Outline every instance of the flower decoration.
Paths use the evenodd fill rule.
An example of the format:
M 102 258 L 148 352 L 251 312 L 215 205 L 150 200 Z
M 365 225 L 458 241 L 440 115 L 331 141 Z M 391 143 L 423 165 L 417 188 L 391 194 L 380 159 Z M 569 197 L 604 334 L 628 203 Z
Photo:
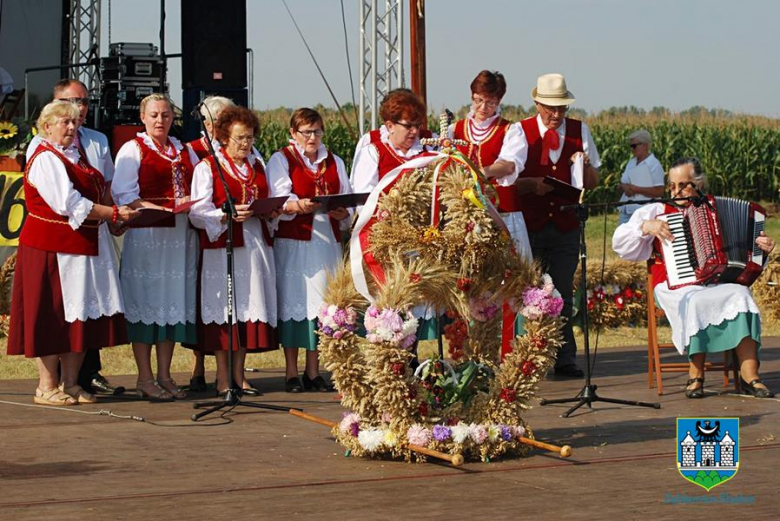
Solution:
M 527 288 L 523 293 L 523 306 L 519 311 L 527 320 L 538 320 L 545 316 L 558 317 L 563 309 L 563 300 L 559 292 L 555 289 L 550 276 L 546 273 L 543 277 L 543 284 L 541 288 L 533 287 Z
M 472 279 L 465 277 L 463 278 L 459 278 L 457 281 L 457 287 L 460 291 L 467 292 L 471 289 L 472 283 Z
M 470 436 L 473 442 L 479 445 L 484 443 L 488 438 L 488 429 L 482 425 L 470 424 Z
M 531 361 L 527 360 L 522 363 L 521 368 L 522 373 L 526 376 L 529 376 L 535 373 L 537 369 L 537 366 Z
M 419 424 L 415 424 L 410 427 L 407 433 L 407 439 L 410 444 L 418 445 L 424 447 L 426 447 L 430 443 L 432 434 L 430 430 Z
M 0 139 L 7 140 L 12 138 L 17 135 L 19 130 L 16 125 L 9 121 L 0 121 Z
M 333 305 L 322 304 L 318 314 L 319 328 L 323 334 L 336 338 L 340 338 L 348 332 L 354 332 L 357 328 L 357 312 L 352 308 L 343 309 Z
M 380 309 L 373 305 L 371 305 L 366 312 L 365 319 L 365 327 L 367 331 L 366 339 L 370 342 L 376 344 L 384 342 L 388 342 L 397 347 L 409 348 L 415 343 L 418 324 L 417 319 L 407 312 L 403 312 L 399 310 L 390 308 Z
M 377 211 L 376 217 L 378 221 L 383 221 L 388 220 L 391 216 L 390 212 L 386 209 L 381 209 L 378 213 Z
M 409 281 L 414 284 L 415 284 L 419 283 L 422 279 L 421 275 L 418 273 L 411 273 L 409 277 Z
M 432 433 L 433 437 L 436 441 L 443 442 L 448 441 L 452 436 L 452 429 L 445 425 L 434 425 Z
M 502 388 L 500 395 L 500 399 L 508 403 L 516 402 L 516 392 L 514 389 Z
M 383 443 L 385 438 L 385 433 L 379 429 L 372 428 L 370 429 L 360 431 L 358 435 L 358 441 L 361 447 L 370 453 L 377 451 Z
M 359 425 L 360 419 L 358 415 L 354 413 L 345 413 L 339 425 L 339 429 L 342 434 L 346 434 L 355 437 L 357 437 L 359 433 Z
M 0 155 L 7 156 L 13 158 L 25 152 L 29 143 L 35 135 L 34 128 L 27 121 L 22 118 L 15 118 L 12 120 L 6 120 L 0 121 Z
M 499 311 L 500 307 L 498 304 L 490 300 L 491 294 L 490 292 L 486 292 L 479 297 L 469 299 L 469 306 L 472 318 L 481 322 L 487 322 L 493 319 Z

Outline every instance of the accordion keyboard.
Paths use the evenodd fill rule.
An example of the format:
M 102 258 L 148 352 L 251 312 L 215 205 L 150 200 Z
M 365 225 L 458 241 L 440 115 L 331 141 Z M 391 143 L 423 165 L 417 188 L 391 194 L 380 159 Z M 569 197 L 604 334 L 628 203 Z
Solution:
M 688 284 L 696 282 L 695 266 L 693 264 L 693 257 L 690 253 L 692 247 L 690 238 L 685 232 L 685 221 L 683 213 L 671 213 L 658 216 L 658 218 L 667 222 L 674 237 L 674 241 L 670 241 L 666 240 L 662 242 L 662 252 L 667 272 L 668 282 L 670 287 Z

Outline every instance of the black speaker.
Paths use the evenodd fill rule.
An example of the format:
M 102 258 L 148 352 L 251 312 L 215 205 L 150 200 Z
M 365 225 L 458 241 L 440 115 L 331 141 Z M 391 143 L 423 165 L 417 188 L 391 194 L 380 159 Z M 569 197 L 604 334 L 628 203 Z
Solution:
M 197 87 L 208 89 L 243 88 L 247 87 L 247 61 L 246 48 L 247 33 L 246 0 L 183 0 L 181 4 L 182 66 L 182 79 L 184 88 Z
M 248 104 L 248 92 L 246 88 L 228 89 L 218 89 L 188 88 L 183 91 L 183 126 L 182 137 L 186 143 L 199 137 L 200 125 L 200 121 L 192 117 L 191 113 L 194 107 L 203 99 L 209 96 L 217 95 L 227 97 L 236 103 L 234 104 L 246 107 Z

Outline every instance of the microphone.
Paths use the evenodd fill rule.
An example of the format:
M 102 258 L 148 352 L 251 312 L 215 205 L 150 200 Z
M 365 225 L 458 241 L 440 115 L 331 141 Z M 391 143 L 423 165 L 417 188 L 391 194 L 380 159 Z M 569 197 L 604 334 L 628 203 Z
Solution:
M 714 212 L 715 210 L 709 201 L 707 197 L 699 188 L 694 186 L 694 189 L 699 197 L 698 205 L 696 201 L 694 204 L 697 207 L 704 203 L 708 208 Z
M 201 112 L 200 110 L 203 105 L 203 101 L 201 101 L 194 107 L 190 113 L 190 116 L 195 119 L 205 120 L 205 118 Z

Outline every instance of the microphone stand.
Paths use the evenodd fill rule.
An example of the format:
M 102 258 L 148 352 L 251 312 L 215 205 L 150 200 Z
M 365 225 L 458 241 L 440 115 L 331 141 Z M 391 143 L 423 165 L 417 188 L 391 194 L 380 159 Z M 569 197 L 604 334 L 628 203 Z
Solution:
M 215 159 L 215 163 L 222 186 L 226 195 L 226 200 L 222 207 L 222 211 L 226 215 L 227 229 L 226 248 L 227 270 L 226 274 L 227 290 L 227 315 L 228 337 L 227 363 L 228 367 L 228 388 L 225 393 L 224 399 L 220 401 L 200 402 L 193 404 L 193 409 L 206 408 L 208 409 L 192 415 L 191 420 L 196 421 L 203 417 L 229 407 L 244 406 L 254 408 L 289 412 L 293 408 L 289 407 L 241 401 L 241 391 L 238 387 L 233 375 L 233 349 L 234 329 L 233 325 L 234 299 L 234 271 L 233 220 L 237 215 L 234 201 L 230 193 L 226 178 L 213 146 L 212 141 L 204 124 L 205 117 L 198 112 L 201 128 L 205 136 L 210 155 Z M 201 106 L 197 105 L 196 110 Z
M 591 409 L 594 402 L 602 402 L 633 406 L 650 407 L 657 409 L 661 408 L 660 403 L 653 403 L 602 397 L 597 394 L 597 385 L 592 384 L 589 342 L 589 325 L 587 303 L 587 262 L 585 224 L 589 215 L 589 209 L 599 207 L 606 208 L 622 206 L 626 204 L 648 204 L 658 202 L 690 201 L 696 204 L 701 204 L 701 197 L 679 197 L 677 198 L 657 198 L 634 201 L 630 200 L 622 203 L 608 203 L 586 204 L 581 203 L 561 206 L 560 211 L 574 211 L 580 226 L 580 249 L 581 271 L 580 275 L 581 301 L 580 307 L 583 315 L 583 325 L 584 347 L 586 360 L 585 375 L 586 379 L 584 387 L 576 396 L 570 398 L 552 399 L 540 399 L 540 405 L 576 402 L 574 406 L 564 413 L 561 417 L 567 417 L 584 405 Z

